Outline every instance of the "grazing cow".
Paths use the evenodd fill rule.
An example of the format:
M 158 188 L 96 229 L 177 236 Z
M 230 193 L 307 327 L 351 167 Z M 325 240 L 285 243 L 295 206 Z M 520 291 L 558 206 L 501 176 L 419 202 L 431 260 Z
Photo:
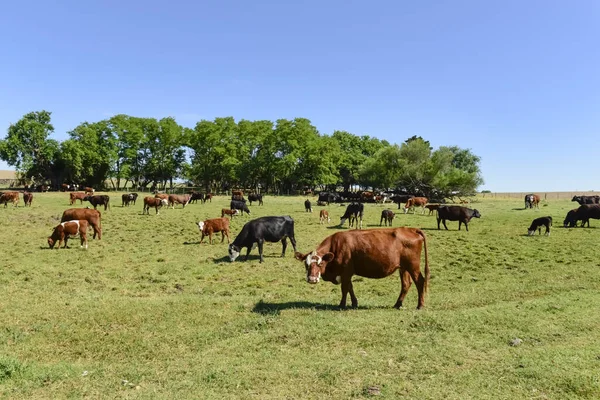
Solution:
M 230 209 L 235 210 L 240 210 L 240 211 L 243 216 L 244 212 L 245 212 L 250 215 L 250 211 L 248 207 L 245 202 L 233 200 L 230 203 Z
M 600 202 L 600 196 L 596 195 L 592 196 L 574 196 L 571 201 L 575 201 L 577 202 L 581 205 L 586 204 L 599 204 Z
M 600 204 L 584 204 L 579 207 L 576 212 L 576 220 L 581 220 L 582 222 L 580 226 L 584 227 L 586 223 L 589 228 L 590 226 L 589 219 L 600 219 Z
M 203 201 L 204 203 L 208 201 L 210 201 L 212 204 L 212 197 L 213 197 L 212 193 L 206 193 L 204 197 L 204 201 Z
M 481 216 L 477 209 L 471 209 L 461 206 L 439 206 L 438 211 L 437 219 L 438 231 L 440 228 L 440 221 L 442 221 L 444 226 L 447 231 L 446 220 L 453 221 L 459 221 L 459 226 L 458 230 L 462 229 L 461 228 L 461 224 L 464 224 L 467 231 L 468 231 L 468 223 L 473 217 L 480 218 Z
M 356 219 L 356 229 L 362 229 L 362 225 L 364 209 L 364 204 L 360 203 L 350 203 L 347 207 L 345 212 L 340 219 L 340 227 L 344 225 L 346 219 L 349 219 L 349 226 L 352 227 Z
M 106 212 L 108 206 L 109 210 L 110 208 L 110 203 L 109 205 L 110 196 L 106 195 L 91 195 L 93 196 L 88 195 L 82 200 L 90 202 L 93 206 L 95 210 L 96 209 L 98 205 L 103 205 Z
M 318 196 L 318 202 L 320 202 L 324 203 L 328 205 L 332 202 L 337 202 L 341 200 L 341 198 L 338 194 L 334 193 L 324 192 L 320 192 Z
M 236 210 L 227 209 L 223 208 L 221 211 L 221 217 L 224 217 L 225 215 L 229 215 L 231 220 L 233 217 L 234 216 L 239 215 L 239 210 L 235 209 Z
M 325 202 L 321 201 L 317 201 L 317 206 L 325 206 L 328 204 Z
M 69 192 L 70 205 L 72 205 L 77 201 L 75 200 L 80 200 L 80 204 L 82 204 L 82 202 L 86 197 L 87 196 L 85 193 L 79 192 L 71 192 L 70 194 Z
M 413 228 L 387 228 L 371 230 L 338 232 L 324 239 L 314 251 L 304 254 L 295 252 L 295 258 L 305 263 L 307 283 L 317 284 L 320 279 L 341 285 L 342 296 L 339 308 L 345 308 L 348 292 L 350 295 L 353 309 L 359 305 L 353 289 L 352 275 L 375 279 L 387 277 L 399 269 L 401 281 L 401 291 L 394 307 L 401 308 L 404 299 L 410 287 L 412 279 L 417 287 L 418 293 L 418 302 L 417 309 L 421 309 L 424 305 L 424 297 L 427 290 L 430 275 L 427 250 L 426 237 L 422 230 Z M 425 254 L 425 277 L 421 272 L 420 267 L 422 247 Z
M 88 225 L 88 220 L 72 220 L 63 222 L 56 226 L 51 236 L 49 236 L 47 240 L 50 248 L 53 249 L 58 240 L 58 244 L 57 249 L 60 249 L 62 242 L 64 241 L 64 248 L 67 248 L 67 242 L 70 237 L 80 235 L 81 247 L 88 249 L 87 235 Z
M 390 228 L 392 226 L 392 222 L 395 216 L 394 212 L 388 209 L 381 211 L 380 225 L 381 227 L 383 222 L 384 222 L 387 227 L 389 223 Z
M 412 197 L 414 198 L 409 198 L 406 203 L 404 209 L 404 211 L 405 215 L 412 206 L 413 210 L 413 213 L 416 213 L 416 207 L 422 207 L 423 213 L 424 215 L 425 211 L 425 206 L 428 202 L 428 198 L 424 197 Z
M 74 208 L 72 209 L 68 209 L 64 211 L 61 218 L 61 222 L 69 221 L 74 220 L 86 220 L 93 229 L 94 231 L 93 238 L 96 238 L 97 234 L 100 241 L 102 235 L 101 220 L 101 215 L 100 211 L 90 209 L 80 208 Z
M 144 203 L 143 214 L 147 213 L 149 216 L 149 211 L 150 207 L 154 207 L 156 211 L 156 215 L 160 214 L 159 213 L 159 208 L 166 206 L 168 207 L 168 201 L 167 199 L 163 199 L 156 197 L 154 197 L 148 196 L 144 198 Z
M 534 235 L 536 230 L 539 230 L 539 234 L 541 235 L 541 227 L 545 225 L 545 235 L 550 235 L 550 228 L 552 225 L 552 217 L 550 216 L 545 216 L 547 217 L 542 217 L 534 219 L 528 229 L 528 235 Z
M 569 227 L 576 227 L 578 222 L 577 215 L 577 210 L 579 209 L 573 209 L 568 212 L 563 223 L 564 228 Z
M 190 204 L 193 203 L 197 203 L 197 200 L 199 200 L 203 203 L 205 198 L 203 193 L 196 192 L 192 192 L 191 195 L 190 200 Z
M 205 236 L 209 236 L 209 244 L 212 244 L 212 234 L 222 232 L 222 239 L 221 243 L 223 243 L 225 236 L 227 237 L 229 243 L 230 243 L 229 234 L 229 220 L 226 218 L 217 218 L 213 219 L 204 220 L 197 223 L 199 229 L 202 235 L 200 242 L 201 244 Z
M 93 188 L 89 187 L 85 187 L 84 190 L 85 194 L 93 195 L 95 191 Z
M 182 204 L 183 208 L 189 203 L 191 196 L 189 195 L 175 195 L 173 194 L 168 196 L 168 205 L 172 206 L 172 209 L 174 209 L 175 203 Z
M 440 204 L 428 204 L 424 207 L 427 208 L 429 210 L 429 214 L 427 215 L 432 215 L 434 211 L 438 210 L 438 209 L 440 206 Z
M 305 212 L 312 212 L 312 207 L 311 203 L 309 199 L 306 199 L 304 203 L 305 207 Z
M 246 201 L 246 199 L 242 196 L 244 195 L 232 195 L 232 199 L 230 200 L 240 201 L 245 203 Z
M 0 195 L 0 204 L 4 204 L 5 209 L 10 201 L 16 207 L 18 207 L 18 203 L 20 199 L 20 197 L 19 192 L 11 191 L 7 192 L 5 192 Z
M 260 263 L 263 263 L 263 245 L 265 241 L 270 242 L 277 242 L 281 240 L 282 244 L 282 253 L 281 257 L 284 257 L 287 246 L 287 238 L 289 238 L 296 253 L 296 242 L 294 232 L 294 220 L 289 216 L 268 216 L 252 220 L 245 224 L 241 231 L 235 239 L 229 246 L 228 251 L 230 259 L 233 262 L 239 255 L 242 248 L 247 247 L 247 252 L 244 261 L 246 261 L 252 248 L 257 244 L 260 257 Z
M 256 201 L 259 203 L 259 207 L 263 205 L 263 195 L 261 194 L 249 194 L 248 197 L 249 204 L 252 205 L 253 200 L 255 203 Z
M 390 197 L 390 200 L 398 205 L 398 209 L 402 208 L 402 204 L 405 203 L 411 198 L 416 197 L 413 195 L 394 195 Z
M 330 217 L 329 214 L 327 210 L 322 209 L 321 211 L 320 209 L 320 224 L 323 224 L 325 220 L 326 220 L 329 225 L 330 221 Z
M 530 208 L 532 209 L 534 206 L 539 209 L 540 196 L 533 194 L 527 194 L 524 199 L 525 205 L 525 209 Z
M 138 195 L 138 193 L 127 193 L 122 195 L 122 207 L 125 206 L 129 206 L 132 202 L 134 206 L 135 205 Z
M 23 194 L 24 206 L 29 206 L 31 207 L 32 200 L 33 198 L 33 194 L 29 192 L 24 192 Z

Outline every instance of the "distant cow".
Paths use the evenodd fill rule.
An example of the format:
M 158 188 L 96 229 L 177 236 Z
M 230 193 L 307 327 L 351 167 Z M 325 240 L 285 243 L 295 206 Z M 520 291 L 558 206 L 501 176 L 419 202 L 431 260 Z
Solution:
M 91 195 L 93 195 L 95 191 L 93 188 L 89 187 L 85 187 L 84 190 L 85 193 Z
M 528 229 L 528 235 L 531 235 L 530 236 L 535 234 L 536 230 L 539 230 L 539 234 L 541 235 L 541 227 L 545 225 L 545 235 L 550 235 L 550 228 L 552 225 L 552 217 L 550 216 L 545 216 L 547 217 L 542 217 L 534 219 Z
M 20 197 L 19 192 L 11 191 L 7 192 L 5 192 L 0 195 L 0 204 L 4 204 L 5 209 L 10 201 L 15 207 L 18 207 L 18 203 L 20 199 Z
M 204 197 L 204 201 L 202 202 L 205 202 L 210 201 L 212 204 L 212 197 L 213 197 L 212 193 L 206 193 Z
M 134 206 L 135 205 L 138 195 L 138 193 L 127 193 L 122 195 L 122 207 L 127 206 L 129 206 L 132 202 Z
M 389 200 L 387 196 L 383 195 L 376 195 L 374 199 L 376 204 L 384 204 Z
M 261 194 L 249 194 L 248 197 L 249 204 L 252 205 L 252 202 L 258 202 L 260 207 L 261 206 L 263 205 L 263 195 Z
M 461 206 L 440 206 L 438 209 L 438 214 L 437 219 L 438 231 L 440 228 L 440 220 L 447 231 L 446 220 L 453 221 L 459 221 L 459 231 L 461 228 L 461 224 L 464 224 L 467 231 L 468 231 L 468 223 L 473 217 L 480 218 L 481 216 L 477 209 L 471 209 Z
M 574 196 L 571 201 L 575 201 L 577 202 L 581 205 L 586 204 L 599 204 L 600 202 L 600 196 L 596 195 L 592 195 L 594 196 Z
M 232 219 L 234 215 L 235 216 L 239 214 L 239 210 L 235 209 L 236 210 L 229 209 L 225 209 L 225 208 L 221 210 L 221 217 L 224 217 L 225 215 L 229 215 L 231 220 Z
M 90 202 L 93 206 L 95 210 L 96 209 L 98 205 L 103 205 L 106 212 L 107 208 L 111 208 L 109 203 L 110 197 L 107 195 L 96 195 L 90 196 L 88 195 L 82 200 Z
M 318 196 L 318 202 L 320 202 L 324 203 L 328 205 L 333 202 L 337 202 L 341 199 L 339 195 L 335 193 L 325 192 L 320 192 Z
M 404 211 L 405 215 L 412 206 L 413 210 L 413 213 L 416 213 L 416 207 L 422 207 L 423 211 L 423 215 L 425 212 L 425 206 L 428 202 L 428 198 L 424 197 L 412 197 L 414 198 L 409 198 L 406 203 L 404 209 Z
M 424 297 L 427 290 L 430 274 L 425 233 L 419 229 L 411 228 L 386 228 L 371 230 L 338 232 L 324 239 L 314 251 L 304 254 L 295 252 L 295 258 L 305 264 L 307 282 L 313 284 L 319 283 L 320 279 L 341 285 L 342 296 L 339 307 L 346 308 L 347 294 L 350 294 L 352 306 L 354 309 L 359 305 L 353 289 L 352 275 L 356 275 L 368 278 L 385 278 L 400 269 L 401 291 L 394 307 L 400 308 L 413 280 L 418 290 L 418 304 L 417 309 L 424 307 Z M 425 254 L 425 277 L 421 272 L 420 267 L 422 247 Z
M 32 200 L 33 198 L 33 194 L 29 192 L 24 192 L 23 194 L 24 206 L 29 206 L 31 207 Z
M 312 212 L 312 207 L 311 203 L 309 199 L 306 199 L 304 203 L 305 207 L 305 212 Z
M 287 246 L 287 238 L 289 238 L 296 253 L 296 242 L 294 232 L 294 220 L 289 216 L 266 216 L 250 221 L 244 225 L 241 231 L 235 239 L 229 246 L 228 253 L 232 263 L 239 255 L 242 248 L 247 247 L 247 252 L 244 261 L 246 261 L 252 248 L 257 244 L 260 257 L 260 263 L 263 263 L 263 245 L 265 241 L 270 242 L 277 242 L 281 240 L 282 244 L 282 252 L 281 257 L 284 257 Z
M 149 216 L 149 208 L 154 207 L 156 212 L 155 215 L 159 215 L 159 208 L 163 207 L 164 206 L 168 206 L 168 201 L 165 199 L 163 199 L 155 197 L 148 196 L 144 198 L 144 201 L 143 214 L 147 213 Z
M 428 204 L 424 207 L 429 210 L 429 215 L 433 214 L 434 211 L 438 210 L 438 209 L 440 206 L 440 204 Z
M 228 243 L 230 243 L 229 234 L 229 220 L 226 218 L 217 218 L 213 219 L 204 220 L 197 223 L 199 229 L 202 235 L 200 242 L 201 244 L 205 236 L 209 236 L 209 244 L 212 244 L 212 234 L 222 232 L 222 239 L 221 243 L 223 243 L 225 237 L 227 237 Z
M 356 229 L 362 229 L 362 225 L 364 209 L 364 204 L 360 203 L 350 203 L 347 207 L 345 212 L 340 219 L 340 226 L 343 226 L 346 220 L 349 219 L 349 226 L 352 227 L 356 219 Z
M 63 222 L 54 228 L 52 235 L 48 237 L 47 241 L 51 249 L 53 249 L 58 240 L 57 249 L 60 249 L 62 243 L 64 240 L 64 248 L 67 248 L 67 242 L 70 237 L 80 235 L 81 247 L 88 248 L 87 236 L 88 224 L 88 220 L 72 220 L 70 221 Z
M 60 191 L 63 192 L 67 191 L 69 189 L 69 185 L 67 184 L 61 184 L 61 186 Z
M 405 203 L 411 198 L 416 197 L 413 195 L 394 195 L 390 197 L 390 200 L 398 205 L 398 209 L 402 208 L 402 204 Z
M 576 227 L 578 221 L 577 217 L 577 213 L 578 209 L 573 209 L 568 212 L 563 223 L 564 228 L 569 227 Z
M 233 190 L 232 192 L 232 196 L 243 196 L 243 191 L 241 190 Z
M 539 208 L 540 196 L 539 196 L 535 194 L 527 194 L 524 199 L 525 205 L 525 209 L 534 207 Z
M 589 219 L 600 219 L 600 204 L 584 204 L 579 207 L 576 212 L 576 219 L 582 221 L 580 227 L 584 227 L 586 223 L 589 228 L 590 226 Z
M 375 197 L 374 193 L 369 191 L 364 191 L 360 193 L 360 201 L 365 202 L 370 202 L 374 201 L 374 197 Z
M 70 194 L 69 192 L 70 205 L 72 205 L 77 201 L 75 200 L 80 200 L 80 204 L 82 204 L 82 202 L 86 197 L 87 196 L 85 193 L 79 192 L 71 192 Z
M 329 225 L 330 221 L 330 217 L 329 214 L 327 210 L 322 209 L 321 211 L 320 209 L 320 224 L 323 224 L 326 220 Z
M 168 205 L 172 206 L 172 209 L 174 209 L 176 203 L 181 204 L 182 204 L 183 209 L 189 203 L 191 196 L 189 195 L 176 195 L 172 194 L 168 196 Z
M 93 229 L 94 231 L 93 238 L 96 238 L 97 234 L 100 241 L 102 235 L 101 220 L 101 212 L 97 210 L 88 209 L 82 208 L 74 208 L 72 209 L 68 209 L 64 211 L 61 218 L 61 222 L 69 221 L 74 220 L 86 220 Z
M 190 204 L 193 203 L 197 203 L 198 199 L 199 200 L 202 202 L 204 202 L 204 194 L 202 193 L 196 192 L 192 192 L 190 198 Z
M 230 209 L 235 210 L 240 210 L 240 211 L 243 216 L 244 212 L 245 212 L 250 215 L 250 211 L 248 207 L 245 202 L 233 200 L 230 203 Z
M 394 212 L 388 209 L 381 211 L 380 226 L 385 222 L 385 226 L 392 226 L 392 222 L 395 216 Z

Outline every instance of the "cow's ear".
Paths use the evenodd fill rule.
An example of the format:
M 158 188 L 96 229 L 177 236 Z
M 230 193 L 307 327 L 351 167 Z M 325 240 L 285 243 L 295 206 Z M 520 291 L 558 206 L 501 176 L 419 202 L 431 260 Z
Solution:
M 335 255 L 334 254 L 334 253 L 329 252 L 322 256 L 322 261 L 327 262 L 328 262 L 332 261 Z
M 302 262 L 305 260 L 308 254 L 308 253 L 304 255 L 299 252 L 295 252 L 294 256 L 295 256 L 296 259 Z

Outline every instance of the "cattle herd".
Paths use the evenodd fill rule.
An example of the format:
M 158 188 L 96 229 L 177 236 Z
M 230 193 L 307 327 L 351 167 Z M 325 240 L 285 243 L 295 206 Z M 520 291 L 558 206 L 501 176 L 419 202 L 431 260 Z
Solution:
M 405 195 L 377 195 L 367 191 L 357 194 L 319 193 L 316 205 L 322 206 L 349 201 L 339 221 L 339 227 L 343 227 L 346 221 L 353 230 L 341 231 L 328 236 L 313 250 L 307 253 L 298 253 L 294 230 L 294 220 L 289 216 L 266 216 L 247 221 L 234 239 L 230 242 L 230 222 L 233 217 L 252 213 L 247 204 L 254 202 L 263 207 L 263 195 L 254 193 L 248 194 L 248 201 L 241 190 L 234 190 L 228 208 L 221 209 L 221 217 L 196 222 L 201 235 L 200 244 L 207 235 L 209 244 L 213 244 L 213 234 L 221 233 L 221 244 L 227 238 L 229 260 L 234 262 L 245 248 L 244 262 L 252 250 L 257 246 L 260 263 L 264 262 L 263 247 L 265 242 L 282 242 L 281 258 L 285 256 L 288 239 L 292 245 L 295 258 L 305 264 L 307 283 L 317 284 L 321 279 L 341 285 L 342 297 L 340 307 L 346 307 L 348 293 L 353 307 L 358 305 L 351 279 L 354 275 L 370 278 L 384 278 L 399 269 L 401 280 L 401 290 L 394 307 L 400 308 L 412 281 L 416 284 L 418 295 L 417 307 L 422 309 L 430 275 L 426 236 L 421 229 L 402 227 L 393 228 L 392 224 L 397 213 L 390 209 L 381 210 L 380 229 L 362 230 L 365 204 L 370 202 L 378 204 L 395 203 L 405 214 L 420 208 L 422 214 L 437 212 L 437 229 L 441 229 L 440 222 L 447 231 L 446 221 L 457 221 L 459 231 L 464 223 L 466 232 L 471 218 L 481 218 L 480 211 L 459 205 L 447 205 L 442 201 L 431 202 L 428 198 Z M 50 248 L 66 248 L 69 237 L 79 236 L 81 247 L 88 248 L 87 232 L 89 228 L 93 229 L 93 238 L 102 239 L 101 211 L 97 210 L 97 206 L 104 206 L 104 211 L 110 210 L 110 196 L 94 194 L 95 189 L 86 187 L 83 192 L 69 192 L 69 204 L 88 202 L 93 207 L 67 209 L 63 212 L 60 224 L 55 227 L 47 240 Z M 153 207 L 157 216 L 160 209 L 178 204 L 183 208 L 190 203 L 212 201 L 212 194 L 193 192 L 181 195 L 159 193 L 144 197 L 142 214 L 149 214 Z M 572 201 L 580 203 L 579 207 L 568 212 L 563 223 L 565 227 L 589 226 L 589 219 L 600 219 L 600 196 L 574 196 Z M 527 231 L 531 236 L 545 228 L 545 234 L 549 236 L 552 223 L 551 215 L 533 219 Z M 0 204 L 18 206 L 21 191 L 0 192 Z M 540 195 L 527 194 L 524 200 L 526 209 L 539 209 Z M 138 193 L 124 193 L 122 197 L 122 208 L 136 205 Z M 331 223 L 330 211 L 320 208 L 319 224 Z M 31 206 L 33 194 L 29 192 L 22 192 L 25 206 Z M 307 198 L 304 203 L 304 210 L 309 213 L 313 212 L 312 202 Z M 422 249 L 424 249 L 425 268 L 422 273 L 420 266 Z

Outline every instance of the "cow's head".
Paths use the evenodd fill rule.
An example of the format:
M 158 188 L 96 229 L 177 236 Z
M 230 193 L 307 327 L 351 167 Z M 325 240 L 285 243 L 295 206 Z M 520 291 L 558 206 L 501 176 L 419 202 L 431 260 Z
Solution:
M 231 244 L 230 243 L 228 250 L 229 257 L 231 262 L 235 261 L 235 259 L 239 256 L 241 248 L 235 245 Z
M 298 252 L 295 253 L 295 258 L 300 261 L 305 263 L 306 273 L 306 279 L 308 283 L 315 284 L 319 282 L 321 275 L 325 272 L 326 266 L 334 257 L 334 253 L 328 252 L 321 256 L 319 256 L 316 251 L 306 254 L 302 254 Z
M 204 221 L 199 221 L 201 222 L 197 222 L 197 225 L 201 233 L 202 232 L 203 232 L 204 225 L 205 225 Z
M 162 200 L 161 198 L 160 205 L 161 206 L 168 206 L 168 200 L 163 198 Z
M 480 212 L 476 209 L 475 210 L 474 208 L 472 217 L 478 218 L 482 217 L 481 216 Z
M 49 249 L 53 249 L 55 244 L 55 240 L 51 237 L 48 237 L 47 239 L 49 247 L 51 248 Z

